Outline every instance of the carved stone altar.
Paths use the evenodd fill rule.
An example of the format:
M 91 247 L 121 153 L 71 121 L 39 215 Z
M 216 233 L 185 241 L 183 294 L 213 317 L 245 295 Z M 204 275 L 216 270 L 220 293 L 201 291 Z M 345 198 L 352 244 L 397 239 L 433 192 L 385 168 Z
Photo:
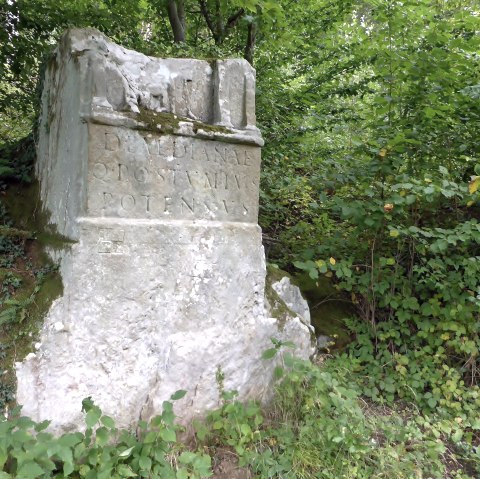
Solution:
M 245 60 L 213 61 L 151 58 L 115 45 L 96 30 L 68 30 L 49 62 L 44 82 L 36 174 L 40 183 L 41 201 L 53 227 L 74 242 L 50 254 L 59 261 L 65 292 L 51 307 L 39 336 L 39 349 L 17 365 L 18 397 L 25 414 L 37 420 L 52 419 L 51 430 L 59 432 L 82 427 L 81 400 L 89 396 L 122 427 L 134 427 L 140 418 L 147 419 L 161 410 L 162 402 L 178 389 L 186 389 L 187 395 L 176 403 L 176 411 L 183 422 L 219 405 L 218 371 L 222 373 L 226 390 L 237 390 L 240 399 L 269 397 L 274 363 L 260 360 L 262 351 L 271 346 L 271 338 L 295 341 L 298 355 L 308 357 L 312 352 L 308 320 L 292 313 L 280 319 L 271 317 L 265 301 L 265 263 L 260 230 L 257 226 L 261 136 L 255 125 L 254 100 L 255 72 Z

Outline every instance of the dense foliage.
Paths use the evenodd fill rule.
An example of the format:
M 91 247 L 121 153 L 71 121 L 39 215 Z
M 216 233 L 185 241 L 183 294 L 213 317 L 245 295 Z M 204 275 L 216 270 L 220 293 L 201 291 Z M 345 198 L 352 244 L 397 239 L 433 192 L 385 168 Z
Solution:
M 469 477 L 479 471 L 480 363 L 480 160 L 480 10 L 474 0 L 366 0 L 362 1 L 310 0 L 302 2 L 257 0 L 100 0 L 96 1 L 10 0 L 0 6 L 4 29 L 0 29 L 0 176 L 3 182 L 29 180 L 31 161 L 28 147 L 14 142 L 30 131 L 36 108 L 36 87 L 42 59 L 67 26 L 94 26 L 122 44 L 149 54 L 183 56 L 244 56 L 257 67 L 257 115 L 265 140 L 260 217 L 269 261 L 291 271 L 303 270 L 315 280 L 329 277 L 343 300 L 351 302 L 358 315 L 344 319 L 355 339 L 349 349 L 320 368 L 295 363 L 277 396 L 280 426 L 270 424 L 256 405 L 245 407 L 230 400 L 212 416 L 212 425 L 200 434 L 208 447 L 227 443 L 261 477 Z M 15 295 L 14 275 L 3 272 L 4 290 Z M 385 414 L 369 414 L 381 405 Z
M 369 373 L 364 392 L 376 400 L 399 397 L 417 401 L 424 407 L 462 415 L 462 420 L 474 419 L 479 406 L 478 371 L 480 292 L 480 235 L 478 193 L 480 166 L 478 162 L 480 111 L 478 99 L 478 21 L 467 5 L 432 9 L 430 4 L 384 2 L 347 21 L 353 61 L 362 61 L 353 67 L 349 84 L 355 92 L 344 94 L 345 75 L 332 79 L 330 87 L 336 95 L 333 105 L 343 110 L 340 115 L 331 115 L 332 103 L 316 103 L 303 118 L 306 139 L 330 143 L 330 152 L 319 151 L 308 141 L 299 141 L 294 165 L 303 169 L 301 193 L 296 190 L 285 216 L 293 223 L 290 230 L 281 233 L 291 245 L 291 256 L 278 258 L 286 262 L 302 255 L 294 264 L 316 278 L 321 274 L 333 275 L 339 289 L 348 293 L 364 323 L 350 322 L 360 339 L 350 352 Z M 315 130 L 323 127 L 319 140 Z M 317 171 L 331 164 L 330 171 Z M 336 28 L 326 36 L 338 35 Z M 307 162 L 318 167 L 315 171 Z

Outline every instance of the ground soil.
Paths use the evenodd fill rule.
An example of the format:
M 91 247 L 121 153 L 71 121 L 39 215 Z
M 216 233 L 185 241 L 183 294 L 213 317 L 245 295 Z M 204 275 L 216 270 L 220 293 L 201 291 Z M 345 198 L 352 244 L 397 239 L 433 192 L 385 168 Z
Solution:
M 216 450 L 213 462 L 213 474 L 212 479 L 251 479 L 252 475 L 250 469 L 238 466 L 238 457 L 235 452 L 229 449 L 220 448 Z

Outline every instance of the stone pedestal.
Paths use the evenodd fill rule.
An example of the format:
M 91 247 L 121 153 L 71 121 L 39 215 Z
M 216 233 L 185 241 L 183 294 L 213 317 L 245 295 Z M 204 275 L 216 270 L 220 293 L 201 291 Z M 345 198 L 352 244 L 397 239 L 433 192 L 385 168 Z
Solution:
M 237 390 L 240 399 L 265 399 L 269 395 L 273 363 L 260 360 L 261 352 L 271 346 L 271 338 L 296 341 L 298 354 L 305 357 L 312 353 L 308 321 L 293 313 L 280 321 L 270 315 L 265 307 L 265 264 L 260 229 L 257 224 L 261 137 L 255 125 L 254 102 L 255 72 L 244 60 L 212 61 L 152 58 L 119 47 L 95 30 L 68 30 L 47 67 L 44 85 L 36 172 L 40 183 L 42 204 L 56 230 L 75 242 L 52 254 L 58 259 L 64 286 L 63 296 L 53 303 L 40 334 L 40 349 L 17 365 L 18 398 L 24 413 L 36 420 L 51 419 L 53 432 L 82 428 L 81 400 L 89 396 L 121 426 L 134 428 L 139 419 L 148 419 L 160 411 L 162 402 L 178 389 L 186 389 L 187 395 L 176 403 L 176 412 L 184 422 L 219 405 L 218 371 L 223 374 L 225 390 Z

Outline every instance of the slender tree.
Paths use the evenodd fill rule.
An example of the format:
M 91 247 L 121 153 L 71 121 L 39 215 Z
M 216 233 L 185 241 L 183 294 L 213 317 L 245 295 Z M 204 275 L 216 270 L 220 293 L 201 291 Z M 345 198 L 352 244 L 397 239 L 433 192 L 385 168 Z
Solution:
M 185 16 L 185 9 L 184 0 L 167 0 L 167 6 L 168 16 L 174 38 L 174 42 L 179 43 L 185 42 L 185 31 L 186 27 Z

